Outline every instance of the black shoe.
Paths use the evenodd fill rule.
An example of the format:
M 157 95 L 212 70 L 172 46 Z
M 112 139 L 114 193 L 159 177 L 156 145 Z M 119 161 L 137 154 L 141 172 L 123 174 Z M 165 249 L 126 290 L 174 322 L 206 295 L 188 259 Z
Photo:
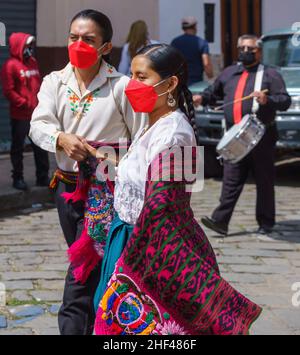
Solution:
M 273 227 L 265 226 L 260 226 L 257 231 L 257 234 L 266 235 L 268 235 L 272 233 L 273 231 Z
M 36 184 L 36 186 L 41 187 L 48 187 L 50 183 L 50 179 L 47 177 L 45 178 L 37 179 Z
M 13 187 L 18 190 L 25 191 L 29 190 L 27 185 L 23 179 L 18 179 L 13 181 Z
M 212 219 L 208 217 L 205 217 L 201 219 L 202 223 L 208 228 L 221 235 L 226 236 L 227 236 L 228 232 L 228 226 L 224 224 L 218 223 Z

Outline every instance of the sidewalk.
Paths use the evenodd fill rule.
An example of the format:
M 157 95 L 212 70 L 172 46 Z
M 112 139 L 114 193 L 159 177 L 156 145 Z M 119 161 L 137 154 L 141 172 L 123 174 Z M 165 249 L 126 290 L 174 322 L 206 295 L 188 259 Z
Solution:
M 24 177 L 30 189 L 26 192 L 18 191 L 12 187 L 11 170 L 12 169 L 9 154 L 0 155 L 0 214 L 13 209 L 35 208 L 53 201 L 52 200 L 52 196 L 48 188 L 44 187 L 35 187 L 35 166 L 32 152 L 26 152 L 24 155 Z M 56 167 L 55 157 L 53 154 L 49 154 L 50 164 L 50 171 L 49 175 L 51 176 Z

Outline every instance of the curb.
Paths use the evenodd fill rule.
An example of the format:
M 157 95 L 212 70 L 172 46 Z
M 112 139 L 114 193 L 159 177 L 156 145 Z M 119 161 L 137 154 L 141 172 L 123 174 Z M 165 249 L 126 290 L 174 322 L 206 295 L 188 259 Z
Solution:
M 8 212 L 12 210 L 30 208 L 34 208 L 34 205 L 42 205 L 46 203 L 54 203 L 54 197 L 48 187 L 32 187 L 26 192 L 14 190 L 10 190 L 0 195 L 0 212 Z

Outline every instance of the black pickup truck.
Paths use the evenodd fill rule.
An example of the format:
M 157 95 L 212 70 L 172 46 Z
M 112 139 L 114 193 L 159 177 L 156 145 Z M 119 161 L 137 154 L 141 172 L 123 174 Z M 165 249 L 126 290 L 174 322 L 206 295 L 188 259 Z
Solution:
M 263 48 L 263 64 L 270 65 L 276 67 L 283 77 L 285 81 L 288 91 L 292 98 L 292 104 L 290 108 L 287 112 L 278 112 L 276 122 L 279 134 L 279 140 L 277 144 L 278 156 L 290 152 L 296 153 L 300 152 L 300 45 L 298 46 L 295 38 L 296 34 L 290 30 L 279 30 L 273 31 L 262 36 Z M 216 147 L 223 135 L 222 123 L 223 113 L 222 111 L 215 112 L 212 107 L 198 107 L 196 110 L 196 121 L 198 129 L 198 144 L 205 146 L 205 175 L 208 177 L 216 177 L 222 175 L 222 168 L 217 160 Z M 193 85 L 189 88 L 194 94 L 202 92 L 209 84 L 203 81 Z M 223 103 L 219 102 L 218 105 Z

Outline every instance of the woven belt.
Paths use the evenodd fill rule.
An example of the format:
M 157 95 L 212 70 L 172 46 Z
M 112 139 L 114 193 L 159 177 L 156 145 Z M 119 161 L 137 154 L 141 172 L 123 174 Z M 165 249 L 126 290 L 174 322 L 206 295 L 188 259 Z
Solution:
M 50 189 L 56 189 L 59 182 L 62 182 L 69 185 L 76 185 L 78 177 L 79 174 L 74 172 L 66 172 L 60 169 L 57 169 L 54 174 L 52 180 L 51 178 L 50 186 L 49 184 Z

